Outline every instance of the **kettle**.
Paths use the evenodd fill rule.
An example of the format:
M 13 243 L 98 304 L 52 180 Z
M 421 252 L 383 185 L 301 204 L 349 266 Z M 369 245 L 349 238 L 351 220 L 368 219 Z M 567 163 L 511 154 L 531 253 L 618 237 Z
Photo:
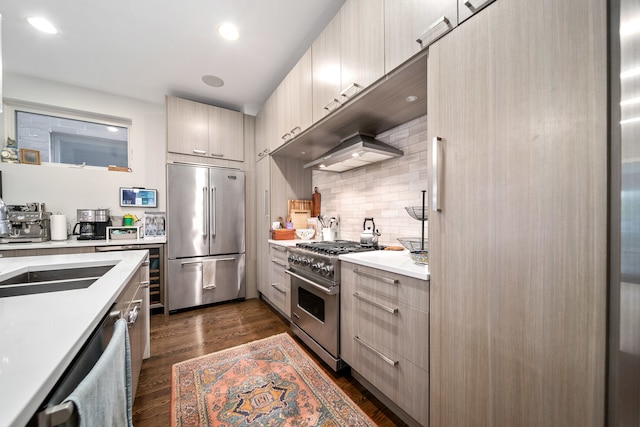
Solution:
M 365 218 L 363 224 L 363 230 L 360 236 L 360 242 L 361 246 L 370 247 L 378 247 L 378 238 L 381 234 L 375 228 L 375 224 L 373 218 Z M 366 225 L 369 220 L 373 227 L 367 227 Z

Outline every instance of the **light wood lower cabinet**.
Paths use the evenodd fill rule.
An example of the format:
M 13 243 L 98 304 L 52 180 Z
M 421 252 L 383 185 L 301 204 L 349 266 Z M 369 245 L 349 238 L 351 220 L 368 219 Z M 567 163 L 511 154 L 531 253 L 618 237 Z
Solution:
M 263 295 L 267 298 L 269 303 L 289 319 L 291 315 L 290 286 L 290 280 L 288 275 L 284 272 L 287 265 L 287 252 L 285 247 L 274 244 L 269 244 L 269 280 Z
M 387 398 L 421 425 L 428 425 L 429 355 L 429 282 L 342 261 L 341 269 L 341 357 L 361 376 Z
M 143 358 L 149 356 L 148 352 L 149 340 L 149 312 L 148 281 L 149 275 L 147 266 L 143 264 L 134 274 L 129 281 L 124 289 L 116 299 L 114 310 L 119 311 L 121 315 L 128 323 L 128 330 L 131 355 L 131 370 L 133 395 L 135 398 L 139 376 L 141 370 Z

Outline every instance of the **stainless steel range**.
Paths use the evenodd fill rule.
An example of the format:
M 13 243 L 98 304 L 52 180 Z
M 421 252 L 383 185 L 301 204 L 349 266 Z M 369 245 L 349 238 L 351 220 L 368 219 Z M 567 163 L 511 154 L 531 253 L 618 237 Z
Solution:
M 359 242 L 345 241 L 333 241 L 331 242 L 312 242 L 298 243 L 295 248 L 288 248 L 289 267 L 285 272 L 291 276 L 291 328 L 294 333 L 327 364 L 336 371 L 342 368 L 344 364 L 340 358 L 340 270 L 339 255 L 356 252 L 376 250 L 377 248 L 361 246 Z

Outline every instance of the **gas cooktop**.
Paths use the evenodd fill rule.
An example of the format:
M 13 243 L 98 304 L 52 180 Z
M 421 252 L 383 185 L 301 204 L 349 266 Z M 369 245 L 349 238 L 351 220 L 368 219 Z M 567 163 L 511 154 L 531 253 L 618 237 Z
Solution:
M 378 250 L 379 248 L 368 246 L 362 246 L 359 242 L 342 240 L 336 241 L 308 242 L 296 243 L 296 248 L 313 252 L 320 254 L 331 255 L 338 255 L 351 253 L 371 251 Z

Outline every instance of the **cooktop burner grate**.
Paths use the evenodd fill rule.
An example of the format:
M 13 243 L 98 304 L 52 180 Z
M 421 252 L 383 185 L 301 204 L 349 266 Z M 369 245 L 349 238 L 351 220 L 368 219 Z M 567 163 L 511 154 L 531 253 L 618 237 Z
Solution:
M 313 242 L 297 243 L 296 247 L 300 249 L 306 250 L 317 253 L 331 255 L 338 255 L 350 253 L 363 252 L 377 250 L 377 248 L 369 246 L 363 246 L 358 242 L 342 240 L 328 242 Z

